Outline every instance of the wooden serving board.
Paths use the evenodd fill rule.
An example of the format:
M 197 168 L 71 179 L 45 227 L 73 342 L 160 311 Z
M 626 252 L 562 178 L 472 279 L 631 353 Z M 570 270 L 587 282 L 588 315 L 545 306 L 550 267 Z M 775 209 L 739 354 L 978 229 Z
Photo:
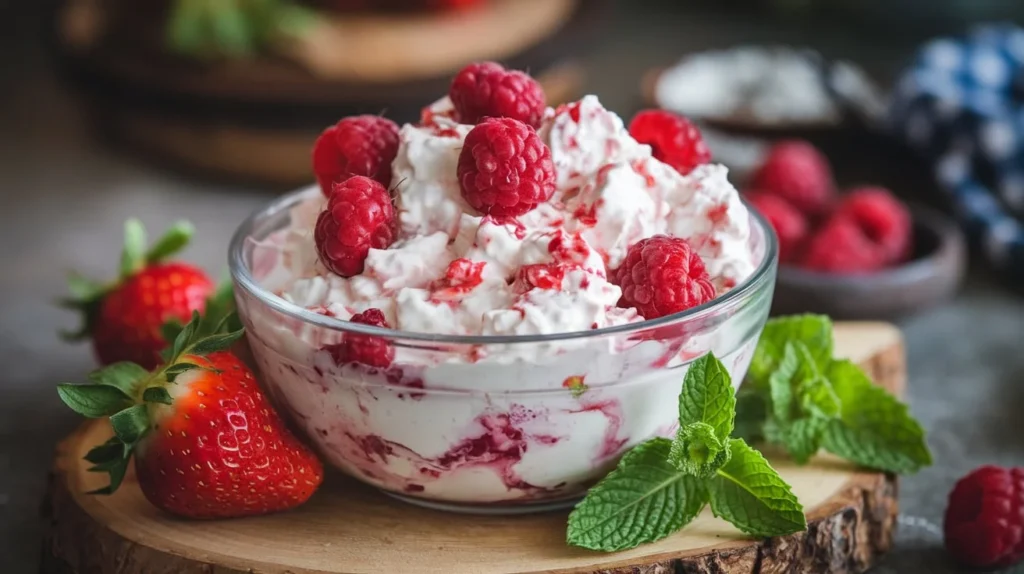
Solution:
M 799 468 L 778 456 L 771 460 L 808 510 L 808 531 L 771 539 L 749 539 L 706 511 L 682 531 L 662 541 L 615 554 L 597 553 L 565 546 L 566 511 L 520 516 L 483 516 L 445 513 L 404 504 L 344 477 L 333 474 L 310 502 L 294 512 L 247 519 L 204 522 L 178 520 L 150 506 L 130 477 L 114 496 L 90 496 L 83 492 L 102 486 L 105 477 L 86 472 L 82 457 L 90 447 L 109 437 L 107 425 L 89 422 L 59 445 L 46 508 L 50 529 L 43 551 L 43 572 L 106 574 L 237 574 L 434 573 L 457 574 L 539 573 L 664 574 L 675 573 L 862 572 L 891 546 L 897 511 L 897 484 L 894 476 L 861 471 L 826 454 Z M 837 354 L 856 360 L 881 384 L 900 394 L 905 383 L 905 360 L 901 335 L 895 327 L 882 323 L 843 323 L 836 326 Z

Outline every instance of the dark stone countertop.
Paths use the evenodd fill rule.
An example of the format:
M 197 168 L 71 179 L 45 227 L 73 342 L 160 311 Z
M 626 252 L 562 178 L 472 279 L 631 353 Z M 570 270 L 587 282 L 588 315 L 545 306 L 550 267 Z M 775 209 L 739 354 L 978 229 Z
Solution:
M 53 387 L 56 382 L 80 380 L 93 365 L 88 347 L 62 345 L 55 336 L 59 328 L 74 327 L 74 317 L 51 303 L 64 293 L 63 272 L 71 268 L 100 277 L 114 273 L 123 219 L 136 214 L 154 231 L 173 219 L 188 218 L 197 225 L 199 242 L 184 255 L 216 273 L 224 270 L 227 237 L 246 214 L 273 198 L 273 192 L 186 179 L 117 154 L 92 142 L 72 97 L 58 86 L 40 47 L 38 15 L 32 2 L 0 2 L 0 237 L 6 270 L 0 279 L 0 433 L 0 563 L 5 574 L 35 573 L 41 530 L 37 512 L 54 443 L 74 426 L 76 418 L 60 405 Z M 897 548 L 878 572 L 950 572 L 937 532 L 946 495 L 956 478 L 981 463 L 1024 464 L 1024 435 L 1014 428 L 1024 407 L 1024 358 L 1019 337 L 1024 329 L 1024 299 L 1000 286 L 983 270 L 973 270 L 962 294 L 949 305 L 901 322 L 909 350 L 909 399 L 913 410 L 928 429 L 937 465 L 903 481 L 900 498 L 905 517 Z M 798 24 L 770 24 L 758 18 L 703 14 L 689 16 L 660 7 L 644 13 L 631 11 L 620 8 L 616 31 L 592 55 L 589 91 L 600 94 L 607 105 L 628 115 L 637 105 L 639 80 L 646 67 L 670 62 L 685 50 L 743 42 L 778 41 L 807 42 L 835 55 L 852 56 L 882 74 L 891 74 L 915 40 L 894 34 L 888 44 L 858 41 L 859 33 Z

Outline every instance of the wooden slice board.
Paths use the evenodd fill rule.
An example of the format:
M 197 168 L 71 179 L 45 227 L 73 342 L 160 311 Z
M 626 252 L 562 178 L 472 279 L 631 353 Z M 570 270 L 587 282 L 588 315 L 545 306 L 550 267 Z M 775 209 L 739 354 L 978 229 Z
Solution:
M 82 457 L 90 447 L 108 438 L 110 430 L 105 424 L 88 423 L 59 445 L 46 510 L 51 526 L 44 550 L 43 572 L 110 574 L 216 573 L 303 574 L 367 573 L 404 574 L 417 572 L 455 574 L 539 573 L 664 574 L 674 573 L 862 572 L 891 546 L 897 511 L 897 484 L 894 476 L 860 471 L 835 458 L 823 455 L 801 468 L 777 456 L 772 461 L 808 510 L 808 531 L 774 539 L 748 539 L 706 511 L 680 532 L 659 542 L 616 554 L 597 553 L 565 546 L 566 511 L 520 516 L 483 516 L 445 513 L 407 505 L 344 477 L 333 475 L 309 503 L 293 512 L 257 518 L 194 523 L 169 517 L 148 504 L 130 477 L 114 497 L 89 496 L 83 492 L 103 485 L 104 477 L 86 472 Z M 836 326 L 837 353 L 857 361 L 882 385 L 901 394 L 905 379 L 905 360 L 901 335 L 895 327 L 882 323 L 844 323 Z

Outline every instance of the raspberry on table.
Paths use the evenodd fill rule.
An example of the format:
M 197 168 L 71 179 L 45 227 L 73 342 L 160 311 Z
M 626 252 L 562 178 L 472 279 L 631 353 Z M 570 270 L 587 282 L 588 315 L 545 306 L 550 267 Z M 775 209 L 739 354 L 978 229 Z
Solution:
M 388 368 L 394 360 L 395 349 L 387 340 L 380 337 L 345 332 L 340 343 L 325 347 L 337 365 L 356 363 L 376 368 Z M 371 308 L 351 316 L 349 322 L 388 328 L 389 326 L 383 312 L 375 308 Z
M 780 261 L 784 263 L 795 261 L 799 254 L 810 231 L 806 218 L 798 211 L 781 198 L 764 192 L 756 191 L 745 194 L 745 198 L 760 214 L 764 216 L 775 231 L 779 241 Z
M 1004 468 L 993 466 L 982 466 L 959 480 L 949 495 L 944 521 L 944 536 L 946 548 L 956 560 L 969 567 L 990 569 L 1010 566 L 1024 558 L 1024 468 Z
M 343 277 L 350 277 L 363 272 L 365 258 L 370 248 L 383 249 L 388 247 L 394 239 L 395 214 L 388 191 L 381 183 L 367 177 L 356 176 L 334 186 L 324 210 L 319 214 L 314 231 L 315 244 L 321 260 L 329 270 Z
M 651 146 L 653 156 L 660 161 L 671 166 L 683 175 L 689 174 L 695 167 L 709 163 L 711 155 L 698 128 L 686 118 L 663 110 L 645 110 L 638 113 L 631 121 L 628 130 L 631 136 L 639 142 Z
M 835 274 L 856 274 L 876 271 L 884 267 L 884 259 L 883 254 L 857 223 L 849 217 L 836 216 L 831 218 L 811 236 L 800 259 L 800 265 L 806 269 Z
M 768 192 L 783 198 L 807 217 L 813 218 L 825 215 L 831 207 L 835 193 L 832 171 L 827 158 L 808 142 L 797 140 L 786 140 L 773 145 L 764 162 L 755 172 L 752 177 L 752 187 Z
M 329 195 L 333 185 L 354 176 L 368 177 L 386 186 L 390 186 L 392 177 L 392 163 L 396 156 L 399 146 L 399 128 L 394 122 L 382 117 L 371 115 L 360 115 L 344 118 L 335 125 L 327 128 L 316 141 L 313 148 L 313 171 L 324 194 Z
M 457 173 L 462 195 L 469 205 L 482 214 L 498 217 L 514 217 L 528 212 L 551 198 L 555 190 L 555 173 L 550 151 L 533 129 L 518 120 L 510 118 L 490 118 L 480 123 L 467 134 L 458 160 Z
M 640 241 L 630 247 L 622 264 L 612 272 L 612 281 L 622 289 L 619 307 L 633 307 L 647 320 L 679 312 L 702 304 L 715 298 L 715 290 L 702 260 L 684 239 L 662 235 L 656 235 Z
M 854 220 L 883 253 L 886 264 L 901 263 L 911 255 L 912 239 L 912 219 L 906 207 L 886 188 L 870 186 L 851 190 L 841 200 L 836 212 Z
M 456 110 L 459 122 L 469 124 L 475 124 L 486 118 L 508 117 L 518 120 L 536 129 L 540 125 L 546 105 L 546 99 L 542 88 L 538 82 L 527 74 L 516 70 L 507 70 L 499 64 L 492 62 L 481 62 L 467 65 L 454 77 L 449 90 L 449 96 Z

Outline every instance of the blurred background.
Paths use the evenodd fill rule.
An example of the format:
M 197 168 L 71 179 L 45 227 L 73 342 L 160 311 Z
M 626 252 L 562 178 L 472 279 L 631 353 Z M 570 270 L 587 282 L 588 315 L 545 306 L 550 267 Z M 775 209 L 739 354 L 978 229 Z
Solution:
M 999 168 L 1016 165 L 1007 151 L 992 169 L 985 157 L 967 156 L 983 200 L 958 196 L 960 182 L 938 170 L 952 143 L 970 144 L 975 123 L 993 120 L 980 110 L 962 131 L 948 132 L 945 121 L 973 108 L 963 98 L 947 116 L 925 114 L 943 108 L 929 84 L 908 82 L 914 71 L 936 63 L 921 48 L 934 38 L 949 37 L 958 55 L 970 53 L 968 33 L 975 25 L 1024 23 L 1024 4 L 1018 0 L 470 0 L 309 0 L 148 0 L 0 0 L 0 238 L 6 267 L 0 278 L 0 540 L 2 572 L 36 572 L 42 531 L 38 511 L 54 443 L 75 425 L 75 417 L 60 406 L 52 384 L 79 380 L 94 364 L 87 347 L 60 343 L 57 330 L 75 327 L 75 317 L 52 303 L 65 293 L 64 273 L 71 268 L 94 277 L 114 276 L 124 219 L 136 215 L 155 232 L 181 217 L 196 224 L 197 238 L 184 256 L 215 274 L 224 272 L 227 240 L 240 220 L 276 195 L 312 181 L 308 152 L 320 130 L 347 114 L 384 112 L 395 121 L 416 121 L 420 109 L 445 93 L 452 74 L 469 61 L 494 58 L 539 77 L 552 104 L 593 93 L 627 121 L 639 108 L 664 106 L 689 115 L 700 124 L 717 160 L 729 164 L 740 188 L 774 140 L 797 138 L 809 141 L 827 157 L 840 185 L 881 184 L 901 198 L 940 213 L 954 230 L 922 241 L 913 259 L 927 263 L 878 284 L 860 281 L 848 297 L 881 304 L 876 308 L 842 307 L 852 317 L 897 320 L 908 340 L 911 408 L 927 427 L 938 465 L 903 481 L 901 541 L 881 572 L 949 572 L 937 532 L 946 495 L 955 479 L 980 463 L 1024 464 L 1024 434 L 1011 430 L 1024 403 L 1024 356 L 1019 352 L 1024 310 L 1018 287 L 1016 203 L 1007 200 Z M 984 93 L 1016 113 L 1017 44 L 998 50 L 1006 80 Z M 793 273 L 793 289 L 812 289 L 827 313 L 836 308 L 828 295 L 851 287 Z M 704 88 L 746 95 L 732 106 L 698 97 Z M 994 232 L 970 206 L 984 203 L 1001 223 Z M 963 232 L 971 247 L 965 259 L 939 247 L 957 244 Z M 949 76 L 975 87 L 968 71 L 956 69 Z M 728 80 L 745 74 L 759 77 L 743 84 Z M 787 73 L 755 75 L 758 67 Z

